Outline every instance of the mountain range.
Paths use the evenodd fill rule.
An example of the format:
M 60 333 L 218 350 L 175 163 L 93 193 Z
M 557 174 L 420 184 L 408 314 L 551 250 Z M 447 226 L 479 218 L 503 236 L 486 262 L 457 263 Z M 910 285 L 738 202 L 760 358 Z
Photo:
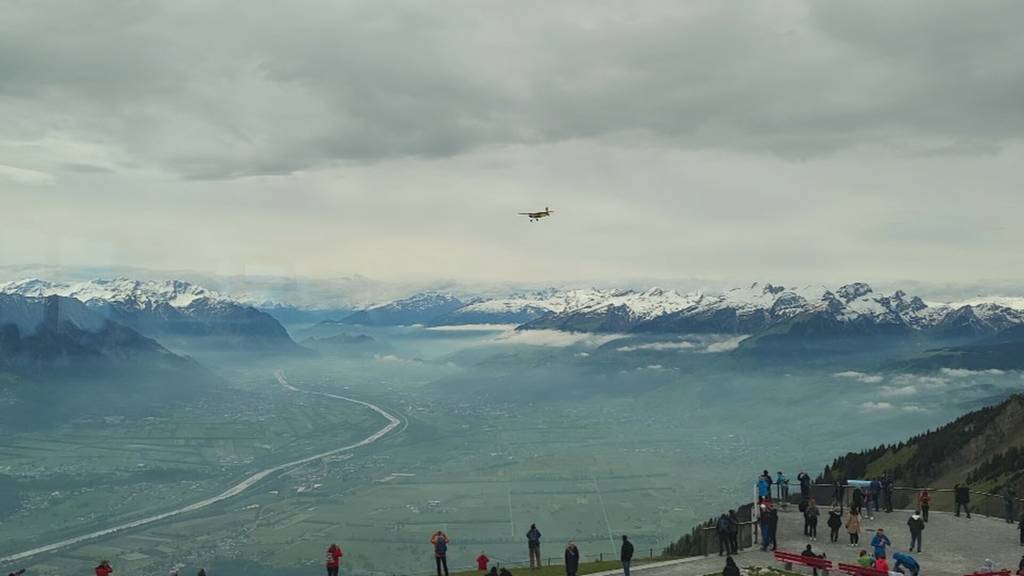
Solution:
M 174 354 L 152 339 L 144 336 L 132 329 L 102 316 L 78 300 L 59 296 L 31 297 L 9 294 L 0 294 L 0 371 L 6 370 L 26 374 L 34 374 L 65 369 L 79 370 L 84 367 L 143 367 L 148 370 L 193 368 L 194 364 L 191 360 Z
M 924 334 L 949 339 L 982 337 L 1024 324 L 1024 299 L 996 298 L 957 303 L 932 303 L 900 291 L 879 295 L 866 283 L 855 283 L 833 288 L 822 286 L 788 287 L 756 283 L 749 286 L 717 293 L 692 292 L 683 294 L 670 290 L 552 290 L 494 298 L 461 299 L 446 293 L 424 293 L 352 314 L 342 322 L 356 324 L 423 324 L 427 325 L 490 324 L 517 324 L 520 330 L 549 329 L 576 332 L 617 333 L 721 334 L 750 335 L 764 341 L 788 337 L 820 337 Z
M 32 297 L 58 296 L 78 300 L 98 315 L 157 339 L 186 347 L 195 342 L 231 349 L 255 349 L 291 352 L 300 350 L 280 323 L 267 313 L 223 295 L 184 281 L 143 281 L 124 278 L 115 278 L 73 283 L 55 283 L 37 279 L 31 279 L 0 284 L 0 293 Z

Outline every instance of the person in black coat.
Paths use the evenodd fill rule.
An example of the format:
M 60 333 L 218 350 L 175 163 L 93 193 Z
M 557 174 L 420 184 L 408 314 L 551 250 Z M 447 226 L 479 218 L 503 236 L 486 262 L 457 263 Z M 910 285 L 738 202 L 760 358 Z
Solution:
M 570 541 L 565 551 L 564 560 L 566 576 L 576 576 L 579 567 L 580 553 L 574 541 Z
M 739 519 L 735 510 L 729 510 L 729 531 L 728 535 L 729 539 L 729 545 L 730 553 L 734 555 L 738 553 L 738 535 L 740 524 Z
M 842 518 L 842 510 L 837 507 L 833 507 L 829 513 L 829 517 L 827 523 L 830 529 L 830 542 L 834 543 L 838 542 L 839 532 L 843 525 Z
M 724 568 L 722 572 L 722 576 L 740 576 L 740 570 L 731 555 L 726 558 L 726 563 Z
M 629 541 L 627 535 L 622 535 L 622 545 L 620 549 L 620 559 L 623 569 L 623 576 L 630 576 L 630 568 L 631 562 L 634 552 L 634 545 Z
M 966 485 L 962 485 L 958 483 L 954 486 L 955 500 L 955 516 L 959 517 L 961 513 L 961 507 L 966 513 L 966 518 L 971 518 L 969 505 L 970 501 L 970 488 Z
M 777 550 L 777 536 L 779 519 L 778 512 L 775 508 L 770 508 L 767 515 L 768 523 L 768 540 L 765 544 L 770 544 L 773 551 Z

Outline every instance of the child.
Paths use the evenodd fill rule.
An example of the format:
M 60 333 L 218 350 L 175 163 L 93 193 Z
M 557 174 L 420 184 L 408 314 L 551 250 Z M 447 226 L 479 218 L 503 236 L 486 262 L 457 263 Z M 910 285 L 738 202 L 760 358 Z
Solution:
M 857 561 L 860 566 L 867 568 L 872 568 L 874 564 L 874 559 L 869 556 L 866 550 L 862 549 L 859 554 Z

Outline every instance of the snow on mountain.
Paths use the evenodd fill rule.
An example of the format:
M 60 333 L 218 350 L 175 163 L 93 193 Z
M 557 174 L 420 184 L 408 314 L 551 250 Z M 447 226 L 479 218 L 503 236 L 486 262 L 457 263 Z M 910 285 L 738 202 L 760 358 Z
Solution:
M 436 292 L 425 292 L 391 302 L 354 313 L 342 319 L 343 323 L 371 326 L 390 325 L 403 325 L 426 324 L 439 317 L 465 306 L 466 302 L 451 294 Z
M 108 318 L 163 341 L 173 338 L 176 345 L 195 338 L 215 338 L 217 345 L 236 348 L 259 347 L 264 349 L 297 350 L 296 346 L 280 323 L 264 312 L 197 285 L 178 280 L 158 281 L 143 281 L 124 278 L 115 278 L 73 283 L 57 283 L 36 279 L 31 279 L 0 284 L 0 292 L 32 297 L 55 295 L 75 299 Z
M 205 298 L 212 300 L 229 300 L 229 298 L 190 283 L 176 280 L 164 281 L 145 281 L 123 278 L 97 279 L 85 282 L 69 283 L 55 283 L 33 278 L 0 284 L 0 292 L 37 297 L 55 295 L 74 298 L 87 304 L 94 302 L 116 303 L 140 309 L 152 308 L 159 304 L 166 304 L 176 308 L 186 308 L 198 299 Z

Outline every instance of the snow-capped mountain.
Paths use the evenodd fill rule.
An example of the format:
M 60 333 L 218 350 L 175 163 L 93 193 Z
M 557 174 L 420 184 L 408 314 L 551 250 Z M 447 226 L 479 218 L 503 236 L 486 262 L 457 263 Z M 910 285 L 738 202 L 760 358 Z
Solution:
M 642 292 L 595 292 L 591 300 L 579 306 L 552 313 L 524 325 L 522 329 L 541 328 L 595 332 L 709 333 L 755 334 L 771 330 L 775 335 L 792 333 L 813 336 L 895 334 L 925 331 L 933 335 L 947 337 L 966 337 L 999 332 L 1007 327 L 1024 323 L 1024 311 L 997 303 L 947 304 L 931 304 L 900 291 L 887 295 L 876 294 L 869 285 L 862 283 L 849 284 L 833 289 L 823 286 L 809 286 L 794 288 L 756 283 L 749 286 L 716 294 L 693 293 L 681 295 L 675 292 L 653 289 Z
M 184 339 L 201 338 L 216 339 L 216 344 L 224 346 L 293 349 L 298 348 L 278 321 L 263 312 L 205 288 L 184 281 L 143 281 L 124 278 L 116 278 L 74 283 L 54 283 L 36 279 L 31 279 L 0 284 L 0 293 L 16 294 L 29 297 L 60 296 L 81 301 L 90 309 L 107 318 L 159 339 Z
M 154 340 L 143 336 L 134 330 L 104 317 L 76 299 L 57 296 L 33 297 L 0 293 L 0 368 L 32 373 L 64 369 L 75 369 L 87 366 L 94 367 L 134 365 L 146 369 L 191 369 L 195 366 L 191 361 L 173 354 Z
M 577 290 L 559 291 L 551 289 L 529 293 L 519 293 L 497 298 L 479 298 L 442 316 L 431 319 L 429 324 L 436 325 L 504 324 L 523 324 L 553 313 L 559 313 L 582 306 L 600 297 L 601 292 L 594 290 Z
M 464 301 L 452 294 L 435 292 L 425 292 L 378 306 L 369 308 L 352 314 L 343 319 L 342 323 L 370 326 L 385 326 L 426 324 L 432 321 L 466 305 Z

